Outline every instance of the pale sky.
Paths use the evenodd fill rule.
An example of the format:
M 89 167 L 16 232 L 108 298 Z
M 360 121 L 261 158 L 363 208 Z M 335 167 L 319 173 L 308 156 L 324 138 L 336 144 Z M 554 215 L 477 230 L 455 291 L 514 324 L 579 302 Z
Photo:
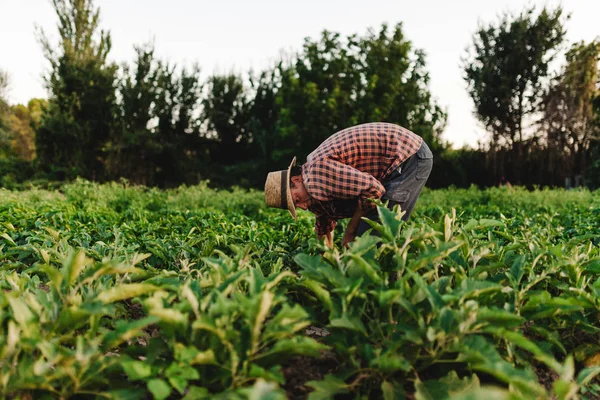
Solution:
M 317 38 L 324 29 L 340 33 L 344 36 L 355 33 L 363 36 L 369 27 L 378 30 L 385 22 L 392 26 L 402 21 L 405 35 L 416 47 L 426 51 L 427 70 L 430 74 L 430 90 L 439 103 L 448 110 L 449 118 L 443 137 L 457 147 L 475 144 L 485 134 L 473 115 L 473 105 L 467 92 L 460 64 L 479 22 L 496 22 L 499 15 L 506 11 L 518 13 L 528 5 L 556 7 L 560 1 L 550 0 L 306 0 L 301 1 L 271 0 L 96 0 L 95 5 L 100 8 L 100 27 L 111 32 L 113 47 L 109 57 L 112 61 L 131 64 L 135 57 L 134 46 L 154 40 L 157 57 L 182 66 L 200 65 L 203 79 L 213 72 L 231 72 L 246 73 L 252 68 L 258 71 L 272 64 L 282 51 L 291 52 L 300 50 L 305 37 Z M 0 0 L 0 69 L 9 72 L 11 84 L 9 98 L 11 103 L 25 103 L 32 97 L 48 97 L 43 85 L 42 75 L 48 66 L 36 37 L 34 26 L 39 24 L 57 44 L 57 18 L 49 0 Z M 568 42 L 590 41 L 600 37 L 600 0 L 562 0 L 563 9 L 572 15 L 566 25 Z

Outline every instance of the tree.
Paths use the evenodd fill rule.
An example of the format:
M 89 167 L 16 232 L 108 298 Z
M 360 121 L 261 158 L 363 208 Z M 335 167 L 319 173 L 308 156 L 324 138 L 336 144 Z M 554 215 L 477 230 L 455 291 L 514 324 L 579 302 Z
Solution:
M 600 42 L 593 42 L 589 44 L 580 43 L 573 45 L 566 55 L 567 64 L 561 74 L 555 78 L 552 85 L 544 97 L 542 108 L 544 113 L 543 124 L 546 128 L 548 151 L 551 159 L 550 172 L 554 175 L 558 175 L 562 178 L 569 176 L 573 178 L 578 175 L 584 177 L 588 164 L 590 147 L 594 139 L 598 139 L 600 134 L 600 127 L 597 122 L 597 116 L 593 102 L 599 95 L 598 82 L 599 84 L 598 63 L 600 56 Z
M 281 148 L 285 164 L 293 153 L 301 157 L 306 156 L 322 141 L 336 131 L 357 123 L 355 110 L 360 84 L 360 69 L 357 56 L 359 50 L 354 36 L 344 40 L 339 33 L 323 31 L 319 41 L 306 38 L 302 51 L 296 55 L 293 67 L 281 65 L 282 86 L 278 95 L 280 104 L 282 105 L 280 122 L 282 139 Z
M 33 161 L 36 155 L 35 144 L 35 133 L 39 128 L 43 111 L 47 104 L 47 100 L 43 99 L 31 99 L 26 106 L 20 104 L 11 106 L 9 120 L 9 125 L 11 133 L 11 146 L 13 155 L 22 160 L 27 161 Z
M 587 172 L 586 177 L 586 183 L 593 188 L 600 189 L 600 138 L 595 138 L 592 142 L 591 147 L 590 166 Z M 594 111 L 595 116 L 594 125 L 597 129 L 600 129 L 600 93 L 598 93 L 592 102 L 592 106 Z
M 120 95 L 118 119 L 118 128 L 114 130 L 111 139 L 108 144 L 107 170 L 112 178 L 124 177 L 137 184 L 150 185 L 155 185 L 156 160 L 162 149 L 155 132 L 150 129 L 149 125 L 153 117 L 154 105 L 158 95 L 157 79 L 161 69 L 161 64 L 154 59 L 154 49 L 152 45 L 134 47 L 137 55 L 133 69 L 124 64 L 122 75 L 118 85 L 118 90 Z
M 404 37 L 400 23 L 391 30 L 384 24 L 378 32 L 371 30 L 364 36 L 351 35 L 344 39 L 339 34 L 325 31 L 317 42 L 306 38 L 302 52 L 296 56 L 295 68 L 281 69 L 282 84 L 278 94 L 281 109 L 280 132 L 284 139 L 283 148 L 290 149 L 301 157 L 305 156 L 329 136 L 337 131 L 350 126 L 367 122 L 382 121 L 400 124 L 422 136 L 434 147 L 441 144 L 439 137 L 445 123 L 445 113 L 433 101 L 428 88 L 429 77 L 425 70 L 425 57 L 423 52 L 417 49 Z
M 111 47 L 110 33 L 103 31 L 98 32 L 99 10 L 94 8 L 92 0 L 53 0 L 53 5 L 59 19 L 58 27 L 60 42 L 57 49 L 51 44 L 44 32 L 40 30 L 40 41 L 46 57 L 51 65 L 51 70 L 45 78 L 46 86 L 50 93 L 49 106 L 44 112 L 40 128 L 36 137 L 37 152 L 40 165 L 50 166 L 58 173 L 58 177 L 71 178 L 80 175 L 90 179 L 104 179 L 104 147 L 109 139 L 114 128 L 116 108 L 115 85 L 117 67 L 106 60 Z
M 441 150 L 443 146 L 440 137 L 446 123 L 447 116 L 440 106 L 434 102 L 428 88 L 429 75 L 426 70 L 425 53 L 419 49 L 413 49 L 412 43 L 404 37 L 400 24 L 390 31 L 385 23 L 377 33 L 371 30 L 366 36 L 360 39 L 359 44 L 363 74 L 360 81 L 365 83 L 359 91 L 359 103 L 356 108 L 358 114 L 357 121 L 390 121 L 406 127 L 423 137 L 433 150 Z
M 209 135 L 216 135 L 218 146 L 215 156 L 215 161 L 227 165 L 233 164 L 247 157 L 246 147 L 252 139 L 248 133 L 249 118 L 247 93 L 242 79 L 238 75 L 230 74 L 225 76 L 214 75 L 207 81 L 208 91 L 207 95 L 202 101 L 203 110 L 202 115 L 207 124 L 207 131 Z
M 9 81 L 8 73 L 0 70 L 0 156 L 7 157 L 10 153 L 10 143 L 11 137 L 8 120 L 10 108 L 7 100 Z
M 553 11 L 544 8 L 538 16 L 534 17 L 535 8 L 528 9 L 517 16 L 504 15 L 499 23 L 480 27 L 473 37 L 473 41 L 463 62 L 464 71 L 469 93 L 475 105 L 475 114 L 491 134 L 490 144 L 492 152 L 504 147 L 511 148 L 513 155 L 512 160 L 513 167 L 512 178 L 516 183 L 521 183 L 521 168 L 524 156 L 527 122 L 532 120 L 534 114 L 537 110 L 543 89 L 544 78 L 548 75 L 548 67 L 564 37 L 562 10 L 560 7 Z
M 158 170 L 157 177 L 158 183 L 163 186 L 172 186 L 197 178 L 197 176 L 189 177 L 190 173 L 194 173 L 195 167 L 203 152 L 199 143 L 199 130 L 201 119 L 194 116 L 200 104 L 202 87 L 199 76 L 200 70 L 198 66 L 193 66 L 191 70 L 182 69 L 178 77 L 176 73 L 176 67 L 164 63 L 159 71 L 157 82 L 159 90 L 154 109 L 155 109 L 154 117 L 159 121 L 156 130 L 161 149 L 156 162 Z
M 249 106 L 249 132 L 253 140 L 253 144 L 255 148 L 256 154 L 260 154 L 262 171 L 263 176 L 275 168 L 273 161 L 274 153 L 279 146 L 278 145 L 280 135 L 279 126 L 279 120 L 281 113 L 281 105 L 278 101 L 278 93 L 281 87 L 281 77 L 282 61 L 277 66 L 261 72 L 258 77 L 254 77 L 251 72 L 249 82 L 254 95 L 251 98 Z

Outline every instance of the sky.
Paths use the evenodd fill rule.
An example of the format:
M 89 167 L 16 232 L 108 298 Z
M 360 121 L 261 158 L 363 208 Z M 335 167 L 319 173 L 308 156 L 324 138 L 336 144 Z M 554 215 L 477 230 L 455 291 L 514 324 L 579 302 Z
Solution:
M 430 80 L 430 90 L 436 100 L 448 113 L 448 122 L 442 137 L 455 147 L 474 146 L 486 136 L 473 114 L 473 104 L 468 94 L 460 63 L 479 23 L 496 22 L 504 12 L 518 13 L 528 6 L 555 8 L 560 3 L 571 18 L 566 22 L 567 43 L 600 39 L 600 0 L 527 0 L 306 0 L 300 1 L 272 0 L 97 0 L 93 3 L 100 8 L 100 28 L 110 31 L 113 45 L 109 59 L 120 64 L 133 62 L 135 57 L 134 46 L 154 41 L 156 56 L 183 67 L 200 64 L 203 79 L 214 73 L 246 73 L 251 69 L 259 71 L 273 64 L 283 52 L 290 53 L 300 50 L 306 37 L 317 39 L 324 29 L 346 35 L 354 34 L 365 35 L 369 27 L 378 30 L 384 22 L 392 27 L 401 21 L 406 38 L 416 47 L 425 51 Z M 23 103 L 34 97 L 49 97 L 43 85 L 43 75 L 49 68 L 36 35 L 36 26 L 41 27 L 54 42 L 58 44 L 57 19 L 50 0 L 0 0 L 0 69 L 8 72 L 10 77 L 9 100 L 10 104 Z M 561 68 L 558 60 L 554 68 Z

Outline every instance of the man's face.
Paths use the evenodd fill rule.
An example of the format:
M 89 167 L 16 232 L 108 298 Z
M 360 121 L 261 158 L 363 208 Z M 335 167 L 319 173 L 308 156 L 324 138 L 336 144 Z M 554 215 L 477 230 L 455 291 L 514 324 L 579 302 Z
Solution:
M 308 193 L 303 183 L 301 175 L 291 177 L 291 181 L 290 190 L 295 207 L 300 209 L 307 210 L 312 203 L 313 199 Z

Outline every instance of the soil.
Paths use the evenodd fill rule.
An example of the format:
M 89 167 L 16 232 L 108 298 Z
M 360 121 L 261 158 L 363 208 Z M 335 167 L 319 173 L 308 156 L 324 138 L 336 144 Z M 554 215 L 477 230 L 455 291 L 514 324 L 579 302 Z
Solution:
M 313 388 L 306 386 L 306 382 L 323 380 L 325 376 L 336 372 L 339 367 L 340 363 L 332 352 L 328 351 L 321 351 L 321 357 L 317 358 L 302 356 L 297 356 L 292 358 L 282 367 L 282 371 L 285 378 L 285 382 L 284 388 L 287 394 L 288 400 L 305 400 Z M 329 333 L 326 329 L 310 326 L 305 331 L 306 335 L 318 341 L 322 341 Z
M 335 373 L 339 365 L 339 363 L 331 352 L 322 352 L 321 358 L 315 358 L 303 356 L 297 356 L 292 358 L 282 369 L 286 381 L 284 388 L 287 394 L 289 400 L 304 400 L 313 389 L 305 384 L 309 381 L 316 381 L 324 379 L 325 375 Z

